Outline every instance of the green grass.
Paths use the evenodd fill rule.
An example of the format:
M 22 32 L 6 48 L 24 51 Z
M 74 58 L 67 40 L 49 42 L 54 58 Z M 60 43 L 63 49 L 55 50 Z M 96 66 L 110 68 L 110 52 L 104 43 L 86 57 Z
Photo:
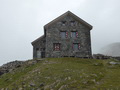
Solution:
M 60 88 L 63 90 L 67 89 L 68 90 L 89 90 L 108 89 L 119 89 L 120 87 L 120 65 L 110 65 L 107 63 L 114 60 L 101 60 L 89 59 L 71 58 L 47 58 L 45 60 L 33 65 L 26 65 L 26 64 L 23 66 L 14 70 L 13 72 L 5 74 L 0 77 L 0 88 L 9 88 L 10 90 L 12 89 L 16 89 L 16 90 L 20 88 L 27 90 L 30 90 L 34 88 L 35 90 L 38 89 L 48 90 L 52 89 L 57 90 Z M 35 84 L 32 86 L 30 86 L 31 83 Z M 28 62 L 30 62 L 29 60 Z

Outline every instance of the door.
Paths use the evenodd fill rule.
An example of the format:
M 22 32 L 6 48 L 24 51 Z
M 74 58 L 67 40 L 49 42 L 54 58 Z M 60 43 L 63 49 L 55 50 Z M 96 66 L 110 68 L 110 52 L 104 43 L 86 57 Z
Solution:
M 37 58 L 41 58 L 41 51 L 38 50 L 37 53 Z
M 41 52 L 41 58 L 45 58 L 45 52 Z

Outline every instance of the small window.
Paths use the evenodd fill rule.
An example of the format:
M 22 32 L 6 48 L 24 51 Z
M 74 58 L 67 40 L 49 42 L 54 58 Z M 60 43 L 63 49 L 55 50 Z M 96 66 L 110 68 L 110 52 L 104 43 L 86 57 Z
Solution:
M 62 25 L 65 26 L 66 22 L 67 21 L 62 21 Z
M 70 21 L 71 26 L 74 26 L 75 25 L 75 21 Z
M 78 51 L 80 48 L 80 44 L 78 43 L 73 43 L 73 46 L 72 47 L 74 51 Z
M 68 36 L 68 32 L 62 31 L 60 32 L 61 38 L 67 38 Z
M 54 49 L 53 47 L 54 51 L 59 51 L 60 49 L 60 43 L 54 43 L 53 45 Z
M 73 38 L 77 38 L 78 36 L 78 32 L 74 31 L 72 32 L 71 33 L 71 37 Z

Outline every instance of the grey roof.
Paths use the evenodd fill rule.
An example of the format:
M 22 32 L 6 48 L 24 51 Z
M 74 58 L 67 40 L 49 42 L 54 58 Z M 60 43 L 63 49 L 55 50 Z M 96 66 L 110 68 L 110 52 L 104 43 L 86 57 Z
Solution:
M 32 45 L 38 41 L 44 38 L 44 35 L 41 36 L 35 40 L 31 43 Z
M 69 11 L 67 11 L 67 12 L 63 14 L 57 18 L 45 25 L 44 28 L 47 29 L 48 27 L 61 20 L 66 16 L 69 15 L 73 17 L 73 18 L 77 20 L 82 24 L 89 28 L 91 31 L 92 27 L 92 26 L 85 21 L 80 18 L 71 12 Z

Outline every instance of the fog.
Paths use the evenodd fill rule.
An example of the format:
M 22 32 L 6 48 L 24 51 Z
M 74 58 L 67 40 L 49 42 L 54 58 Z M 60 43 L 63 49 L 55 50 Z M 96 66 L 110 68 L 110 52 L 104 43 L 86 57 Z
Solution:
M 100 50 L 100 53 L 108 56 L 119 57 L 120 57 L 120 42 L 118 43 L 113 43 L 108 45 L 104 47 Z
M 0 65 L 7 62 L 15 60 L 24 60 L 31 59 L 32 57 L 32 47 L 31 42 L 42 35 L 43 35 L 43 26 L 52 20 L 69 10 L 87 22 L 93 26 L 93 28 L 91 31 L 92 51 L 94 53 L 99 53 L 102 47 L 103 47 L 109 44 L 117 42 L 120 42 L 120 29 L 119 31 L 120 25 L 119 21 L 120 19 L 120 11 L 119 13 L 120 5 L 120 0 L 0 0 Z

